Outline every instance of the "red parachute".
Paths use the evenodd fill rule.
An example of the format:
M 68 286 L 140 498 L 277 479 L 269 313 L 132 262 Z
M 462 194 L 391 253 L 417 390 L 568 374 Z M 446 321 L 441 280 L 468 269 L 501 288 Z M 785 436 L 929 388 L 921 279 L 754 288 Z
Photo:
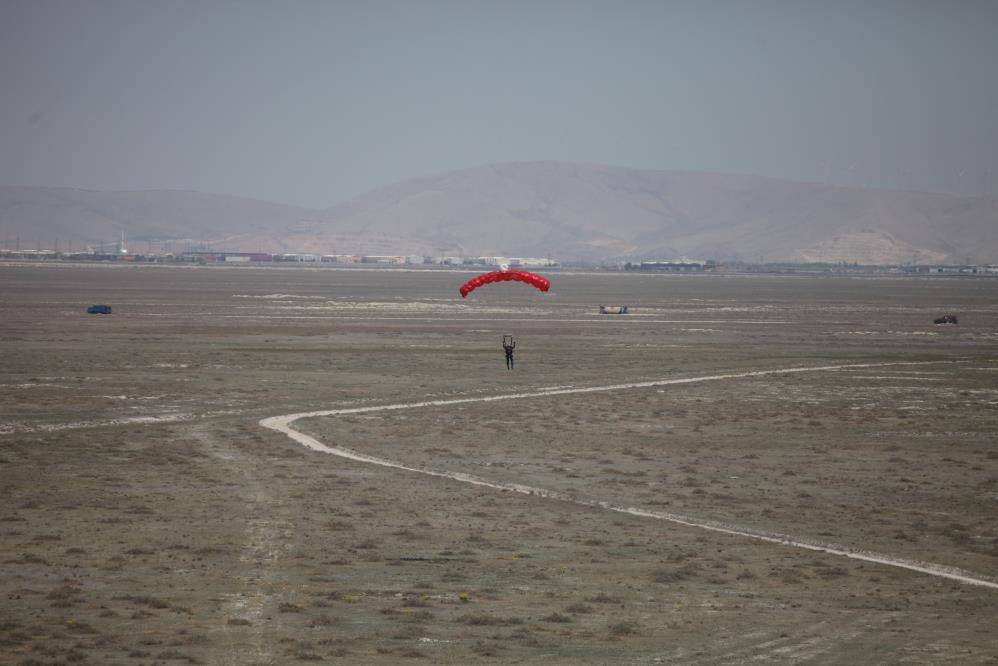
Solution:
M 465 297 L 473 290 L 485 284 L 503 281 L 518 281 L 523 282 L 535 287 L 541 291 L 548 292 L 550 285 L 550 281 L 543 277 L 527 271 L 519 270 L 503 270 L 485 273 L 473 278 L 460 287 L 461 297 Z

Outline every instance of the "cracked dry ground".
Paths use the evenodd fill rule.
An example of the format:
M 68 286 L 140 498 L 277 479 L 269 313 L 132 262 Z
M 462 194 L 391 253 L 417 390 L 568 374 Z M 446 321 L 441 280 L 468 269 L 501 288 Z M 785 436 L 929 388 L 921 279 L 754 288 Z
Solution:
M 981 663 L 998 658 L 997 592 L 900 570 L 547 500 L 478 488 L 319 455 L 256 425 L 263 416 L 335 407 L 502 393 L 551 386 L 584 386 L 811 364 L 924 360 L 958 363 L 788 376 L 305 421 L 297 426 L 324 441 L 391 459 L 851 546 L 998 575 L 998 536 L 993 521 L 998 494 L 998 289 L 988 280 L 885 280 L 561 275 L 549 296 L 497 289 L 455 308 L 456 274 L 262 269 L 178 270 L 4 266 L 0 288 L 5 362 L 0 391 L 0 496 L 0 663 L 501 663 Z M 596 304 L 628 301 L 639 317 L 611 322 L 592 316 Z M 506 374 L 497 340 L 508 331 L 518 335 L 519 369 Z M 87 318 L 81 309 L 100 300 L 117 306 L 113 317 Z M 957 309 L 960 327 L 933 327 L 933 314 Z

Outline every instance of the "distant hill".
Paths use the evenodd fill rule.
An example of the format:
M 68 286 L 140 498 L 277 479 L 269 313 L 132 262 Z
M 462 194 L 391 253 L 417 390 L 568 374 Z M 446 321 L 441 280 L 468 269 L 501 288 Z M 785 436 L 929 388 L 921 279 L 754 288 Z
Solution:
M 560 259 L 651 258 L 688 257 L 776 261 L 856 261 L 866 263 L 963 260 L 998 260 L 998 198 L 846 188 L 752 176 L 638 170 L 595 165 L 537 162 L 499 164 L 411 180 L 375 191 L 327 211 L 318 232 L 360 239 L 378 238 L 387 245 L 421 247 L 430 252 L 496 253 L 518 256 L 552 256 Z
M 19 235 L 22 249 L 34 249 L 38 243 L 50 249 L 56 240 L 65 251 L 71 242 L 77 251 L 87 245 L 112 244 L 119 240 L 121 231 L 125 232 L 127 244 L 138 250 L 145 250 L 150 240 L 156 250 L 171 240 L 175 249 L 183 250 L 187 244 L 210 242 L 214 246 L 246 250 L 283 251 L 284 229 L 294 228 L 317 213 L 311 210 L 236 197 L 188 191 L 163 190 L 108 192 L 62 188 L 0 186 L 0 232 L 11 249 Z
M 679 257 L 777 261 L 808 261 L 882 263 L 998 260 L 998 199 L 993 197 L 846 188 L 752 176 L 639 170 L 584 164 L 537 162 L 496 164 L 415 179 L 382 188 L 322 212 L 218 195 L 169 191 L 105 193 L 53 188 L 0 187 L 0 234 L 21 234 L 22 246 L 57 237 L 79 241 L 117 238 L 121 227 L 134 243 L 153 238 L 206 240 L 216 249 L 320 252 L 548 256 L 564 261 Z

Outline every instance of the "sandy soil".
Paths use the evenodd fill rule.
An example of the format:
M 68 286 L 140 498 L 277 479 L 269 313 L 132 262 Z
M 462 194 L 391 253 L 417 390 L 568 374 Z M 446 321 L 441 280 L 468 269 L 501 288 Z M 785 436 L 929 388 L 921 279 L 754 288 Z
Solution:
M 295 269 L 0 266 L 0 329 L 6 358 L 0 383 L 0 663 L 23 663 L 551 662 L 558 663 L 977 663 L 998 660 L 997 591 L 918 572 L 602 509 L 602 503 L 928 562 L 992 581 L 998 574 L 998 283 L 992 280 L 556 275 L 549 295 L 501 284 L 463 301 L 455 294 L 464 274 Z M 519 494 L 321 454 L 258 424 L 276 415 L 541 392 L 538 397 L 306 418 L 293 425 L 322 443 L 412 466 L 551 490 L 573 501 Z M 931 363 L 754 376 L 596 392 L 566 390 L 792 367 L 917 362 Z M 507 373 L 498 340 L 504 332 L 518 336 L 518 368 Z M 636 316 L 598 317 L 599 303 L 628 303 Z M 83 313 L 90 302 L 110 302 L 116 314 L 99 318 Z M 960 327 L 935 327 L 934 315 L 959 312 Z

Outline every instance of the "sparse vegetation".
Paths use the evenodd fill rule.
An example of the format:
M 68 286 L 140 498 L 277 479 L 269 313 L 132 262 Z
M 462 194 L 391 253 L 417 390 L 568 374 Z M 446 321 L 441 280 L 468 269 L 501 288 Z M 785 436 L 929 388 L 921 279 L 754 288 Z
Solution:
M 632 635 L 637 633 L 638 627 L 636 623 L 631 621 L 623 621 L 612 624 L 608 628 L 609 635 L 614 638 L 618 638 Z
M 876 282 L 877 290 L 806 278 L 670 280 L 626 282 L 657 321 L 683 308 L 682 318 L 719 320 L 709 337 L 666 324 L 577 325 L 568 321 L 589 306 L 582 282 L 616 290 L 610 278 L 566 276 L 556 298 L 541 302 L 469 301 L 462 307 L 523 310 L 532 333 L 524 338 L 523 368 L 497 378 L 484 334 L 468 333 L 469 321 L 432 310 L 450 296 L 446 273 L 435 272 L 394 283 L 406 296 L 377 306 L 382 288 L 354 278 L 400 279 L 401 274 L 277 271 L 128 272 L 127 291 L 118 271 L 38 268 L 38 305 L 9 290 L 20 311 L 0 322 L 4 339 L 20 346 L 6 361 L 0 408 L 3 468 L 0 492 L 0 653 L 19 663 L 221 663 L 236 644 L 264 662 L 576 662 L 611 663 L 662 659 L 790 661 L 812 653 L 842 663 L 873 654 L 883 661 L 984 662 L 994 654 L 989 592 L 886 567 L 609 511 L 596 501 L 956 566 L 977 573 L 994 570 L 998 540 L 987 498 L 998 490 L 994 459 L 994 338 L 975 338 L 998 322 L 976 287 L 953 279 L 943 289 L 979 309 L 978 319 L 931 340 L 911 335 L 847 336 L 844 321 L 870 317 L 873 300 L 900 298 L 899 308 L 877 307 L 883 331 L 915 331 L 925 308 L 923 292 L 902 281 Z M 946 360 L 958 356 L 967 363 L 783 375 L 397 411 L 301 420 L 295 426 L 324 442 L 403 463 L 556 490 L 560 501 L 433 479 L 322 455 L 256 424 L 261 417 L 279 413 L 403 403 L 417 396 L 443 400 L 527 391 L 540 386 L 592 386 L 769 368 L 887 360 Z M 62 324 L 67 297 L 45 291 L 71 274 L 85 291 L 106 291 L 158 314 Z M 284 318 L 292 305 L 232 298 L 233 293 L 313 294 L 323 319 Z M 184 420 L 27 431 L 24 426 L 182 413 Z M 430 319 L 378 319 L 407 306 L 410 293 Z M 372 316 L 334 319 L 346 299 Z M 591 366 L 576 362 L 580 348 L 593 355 Z M 290 275 L 297 286 L 273 287 Z

